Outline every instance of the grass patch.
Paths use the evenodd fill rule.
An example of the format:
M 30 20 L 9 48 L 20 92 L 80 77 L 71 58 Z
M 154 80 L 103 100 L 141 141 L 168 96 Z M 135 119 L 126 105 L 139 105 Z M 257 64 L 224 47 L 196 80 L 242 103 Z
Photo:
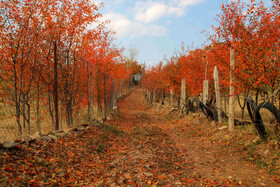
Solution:
M 125 132 L 121 130 L 120 130 L 116 127 L 111 125 L 105 124 L 101 126 L 103 127 L 102 128 L 107 131 L 114 133 L 116 135 L 123 135 Z
M 279 160 L 280 153 L 273 153 L 273 150 L 270 151 L 272 151 L 269 155 L 265 156 L 261 155 L 257 153 L 258 145 L 259 145 L 263 142 L 260 140 L 258 140 L 252 144 L 251 145 L 246 147 L 246 149 L 245 149 L 247 153 L 245 157 L 244 158 L 245 161 L 249 161 L 255 164 L 260 168 L 266 169 L 268 173 L 274 175 L 279 175 L 279 169 L 276 164 Z
M 97 150 L 96 149 L 97 153 L 103 153 L 105 149 L 102 145 L 99 144 Z

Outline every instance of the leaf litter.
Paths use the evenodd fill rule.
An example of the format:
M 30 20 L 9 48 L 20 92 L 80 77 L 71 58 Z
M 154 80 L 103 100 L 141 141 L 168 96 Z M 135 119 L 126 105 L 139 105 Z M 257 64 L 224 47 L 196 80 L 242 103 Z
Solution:
M 177 186 L 234 186 L 245 185 L 276 186 L 280 184 L 263 170 L 258 168 L 251 163 L 243 160 L 241 154 L 234 150 L 213 142 L 209 135 L 204 133 L 204 126 L 193 125 L 196 118 L 183 118 L 174 113 L 170 114 L 167 110 L 159 110 L 155 107 L 149 108 L 144 100 L 143 89 L 136 87 L 127 96 L 118 102 L 118 110 L 111 119 L 100 126 L 90 126 L 89 130 L 79 133 L 73 133 L 68 136 L 52 142 L 43 142 L 33 143 L 28 146 L 18 146 L 16 150 L 5 150 L 0 153 L 1 163 L 0 186 L 24 186 L 28 185 L 37 186 L 164 186 L 168 185 Z M 202 124 L 208 123 L 208 119 L 200 119 Z

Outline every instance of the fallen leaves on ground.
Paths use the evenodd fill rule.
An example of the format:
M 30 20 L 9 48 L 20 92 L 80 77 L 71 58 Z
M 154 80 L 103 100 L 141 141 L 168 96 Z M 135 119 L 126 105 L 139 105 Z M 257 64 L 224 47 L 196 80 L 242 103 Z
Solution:
M 278 181 L 254 166 L 249 162 L 245 162 L 237 151 L 233 151 L 222 145 L 213 143 L 202 127 L 193 125 L 195 119 L 180 118 L 154 109 L 149 109 L 144 100 L 142 88 L 137 88 L 132 90 L 128 96 L 120 100 L 118 104 L 119 110 L 112 119 L 99 126 L 92 126 L 86 131 L 73 133 L 66 137 L 52 142 L 42 142 L 33 143 L 28 146 L 23 145 L 14 150 L 0 152 L 1 162 L 0 186 L 23 186 L 27 185 L 38 186 L 146 186 L 163 186 L 167 185 L 186 186 L 224 186 L 253 185 L 277 185 Z

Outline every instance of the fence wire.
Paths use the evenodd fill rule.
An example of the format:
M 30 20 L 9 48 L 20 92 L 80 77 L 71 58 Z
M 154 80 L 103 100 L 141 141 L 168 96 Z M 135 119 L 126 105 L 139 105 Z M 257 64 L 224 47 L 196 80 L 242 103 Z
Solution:
M 92 120 L 101 118 L 103 119 L 109 116 L 110 114 L 116 106 L 116 100 L 128 92 L 131 87 L 131 79 L 115 80 L 109 76 L 105 77 L 103 88 L 98 88 L 96 82 L 95 77 L 91 75 L 89 82 L 90 89 L 88 95 L 84 95 L 84 104 L 77 103 L 72 107 L 71 116 L 71 123 L 69 126 L 69 116 L 67 116 L 67 105 L 60 100 L 59 99 L 58 105 L 59 129 L 72 128 L 84 123 L 88 123 Z M 43 93 L 44 97 L 41 98 L 39 111 L 37 113 L 36 100 L 31 100 L 30 105 L 30 112 L 28 112 L 28 108 L 23 104 L 20 110 L 23 115 L 17 122 L 15 105 L 4 98 L 0 103 L 0 143 L 6 141 L 14 141 L 20 136 L 25 136 L 34 134 L 39 132 L 43 135 L 47 135 L 51 132 L 55 131 L 55 125 L 52 98 L 48 98 L 46 93 Z M 21 129 L 21 135 L 19 132 L 19 124 Z M 50 104 L 47 99 L 52 99 Z M 30 116 L 26 115 L 29 113 Z M 90 114 L 91 120 L 89 117 Z

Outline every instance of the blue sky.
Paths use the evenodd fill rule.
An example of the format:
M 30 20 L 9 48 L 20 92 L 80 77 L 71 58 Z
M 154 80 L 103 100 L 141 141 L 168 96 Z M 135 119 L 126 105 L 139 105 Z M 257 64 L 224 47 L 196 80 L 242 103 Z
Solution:
M 148 65 L 156 64 L 165 57 L 170 58 L 174 53 L 174 49 L 180 49 L 182 42 L 187 46 L 194 44 L 194 47 L 200 46 L 207 40 L 205 34 L 201 34 L 201 30 L 211 31 L 211 25 L 216 25 L 215 18 L 220 11 L 220 7 L 223 3 L 227 4 L 229 0 L 103 0 L 104 6 L 100 11 L 105 19 L 111 20 L 109 27 L 116 31 L 116 44 L 121 47 L 130 48 L 130 46 L 139 50 L 137 57 L 138 62 Z M 128 55 L 127 51 L 124 55 Z

